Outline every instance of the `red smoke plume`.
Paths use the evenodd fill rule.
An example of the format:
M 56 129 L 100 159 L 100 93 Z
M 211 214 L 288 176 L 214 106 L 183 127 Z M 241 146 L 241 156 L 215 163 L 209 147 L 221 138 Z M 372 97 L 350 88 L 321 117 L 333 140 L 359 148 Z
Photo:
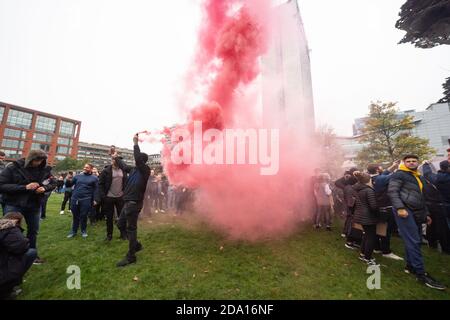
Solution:
M 207 0 L 203 3 L 204 17 L 199 36 L 198 52 L 195 58 L 195 63 L 190 73 L 188 91 L 201 96 L 201 102 L 189 112 L 188 122 L 183 127 L 193 133 L 193 121 L 202 121 L 204 130 L 211 129 L 244 128 L 260 128 L 258 94 L 255 90 L 260 72 L 260 59 L 266 52 L 269 43 L 270 15 L 270 0 Z M 302 164 L 305 154 L 312 156 L 305 144 L 295 136 L 291 136 L 287 130 L 281 130 L 280 169 L 278 174 L 273 176 L 261 176 L 259 166 L 249 165 L 176 165 L 172 163 L 170 146 L 166 146 L 163 151 L 165 169 L 172 183 L 185 185 L 196 189 L 196 210 L 214 227 L 224 232 L 234 239 L 256 240 L 268 236 L 275 236 L 289 232 L 307 213 L 300 210 L 300 205 L 305 203 L 309 195 L 304 192 L 305 177 L 310 170 L 312 161 Z M 169 129 L 162 132 L 167 134 Z

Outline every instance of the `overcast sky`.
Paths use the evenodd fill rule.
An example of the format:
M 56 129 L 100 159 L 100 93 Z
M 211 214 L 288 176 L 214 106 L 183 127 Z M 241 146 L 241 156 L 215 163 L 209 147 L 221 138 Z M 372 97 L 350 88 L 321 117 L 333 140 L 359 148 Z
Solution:
M 196 31 L 200 20 L 199 0 L 154 1 L 137 0 L 0 0 L 0 101 L 53 113 L 83 121 L 81 139 L 87 141 L 129 147 L 133 132 L 170 125 L 183 120 L 176 111 L 177 93 L 182 87 L 182 78 L 186 71 L 195 48 Z M 314 94 L 318 124 L 330 124 L 341 135 L 350 135 L 353 118 L 365 115 L 370 100 L 397 100 L 402 109 L 424 109 L 443 95 L 441 85 L 450 74 L 450 46 L 443 46 L 429 50 L 416 49 L 411 45 L 397 45 L 403 34 L 394 27 L 401 6 L 406 0 L 349 0 L 335 1 L 299 0 L 311 51 Z

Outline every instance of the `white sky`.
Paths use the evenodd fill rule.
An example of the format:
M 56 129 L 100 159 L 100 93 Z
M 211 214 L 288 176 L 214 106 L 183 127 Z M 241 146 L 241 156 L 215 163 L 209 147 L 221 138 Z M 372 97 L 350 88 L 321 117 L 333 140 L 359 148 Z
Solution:
M 170 125 L 183 120 L 176 110 L 178 92 L 182 87 L 182 80 L 194 51 L 200 16 L 198 0 L 155 1 L 137 0 L 0 0 L 0 101 L 53 113 L 83 121 L 80 140 L 129 147 L 134 132 Z M 406 0 L 349 0 L 335 1 L 299 0 L 311 50 L 313 81 L 317 119 L 318 124 L 330 123 L 340 135 L 350 135 L 353 118 L 366 115 L 369 102 L 377 99 L 398 101 L 402 109 L 423 109 L 442 96 L 441 85 L 450 74 L 450 45 L 428 50 L 415 49 L 412 45 L 396 45 L 404 33 L 393 28 L 400 8 Z

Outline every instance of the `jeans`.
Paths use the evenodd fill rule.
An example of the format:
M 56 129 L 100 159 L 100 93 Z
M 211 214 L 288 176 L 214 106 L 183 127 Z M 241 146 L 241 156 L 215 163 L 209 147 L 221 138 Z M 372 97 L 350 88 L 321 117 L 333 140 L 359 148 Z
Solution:
M 92 208 L 93 202 L 92 204 L 92 199 L 84 199 L 82 200 L 72 201 L 72 213 L 73 217 L 72 234 L 76 234 L 81 223 L 81 233 L 85 233 L 87 229 L 87 219 L 90 212 Z
M 169 189 L 168 194 L 167 204 L 167 208 L 172 210 L 176 208 L 176 190 L 174 189 Z
M 111 238 L 113 233 L 114 215 L 114 209 L 116 209 L 117 215 L 120 217 L 124 204 L 123 198 L 121 197 L 117 198 L 107 197 L 103 199 L 102 206 L 102 210 L 106 217 L 107 231 L 107 236 L 111 236 Z
M 126 232 L 129 242 L 129 250 L 127 254 L 127 259 L 130 261 L 136 261 L 136 250 L 139 245 L 137 238 L 137 225 L 138 217 L 143 205 L 142 202 L 126 201 L 120 215 L 118 223 L 118 227 L 122 234 Z
M 33 264 L 37 257 L 37 253 L 36 249 L 31 248 L 25 253 L 24 266 L 24 274 L 28 271 Z
M 18 207 L 9 205 L 5 205 L 4 215 L 11 212 L 17 212 L 21 213 L 24 217 L 27 225 L 27 237 L 30 242 L 30 248 L 37 249 L 37 236 L 39 231 L 40 219 L 40 206 L 28 208 Z
M 399 217 L 395 209 L 393 209 L 400 235 L 404 241 L 406 261 L 408 266 L 412 267 L 415 272 L 420 275 L 425 273 L 424 263 L 423 258 L 421 251 L 421 247 L 422 237 L 420 233 L 420 229 L 415 220 L 413 213 L 408 209 L 408 218 L 403 218 Z
M 315 222 L 316 225 L 319 225 L 322 220 L 326 226 L 329 227 L 331 226 L 331 206 L 327 206 L 319 205 L 317 211 Z

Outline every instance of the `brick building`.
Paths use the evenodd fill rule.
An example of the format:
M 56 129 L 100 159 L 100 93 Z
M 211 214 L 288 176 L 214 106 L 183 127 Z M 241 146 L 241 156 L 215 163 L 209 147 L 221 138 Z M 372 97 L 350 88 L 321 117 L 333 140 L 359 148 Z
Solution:
M 30 150 L 37 149 L 44 150 L 48 155 L 48 161 L 50 165 L 55 164 L 55 160 L 62 160 L 68 157 L 77 158 L 79 140 L 81 125 L 81 121 L 71 119 L 5 103 L 0 102 L 0 150 L 5 152 L 7 161 L 12 161 L 25 156 Z

